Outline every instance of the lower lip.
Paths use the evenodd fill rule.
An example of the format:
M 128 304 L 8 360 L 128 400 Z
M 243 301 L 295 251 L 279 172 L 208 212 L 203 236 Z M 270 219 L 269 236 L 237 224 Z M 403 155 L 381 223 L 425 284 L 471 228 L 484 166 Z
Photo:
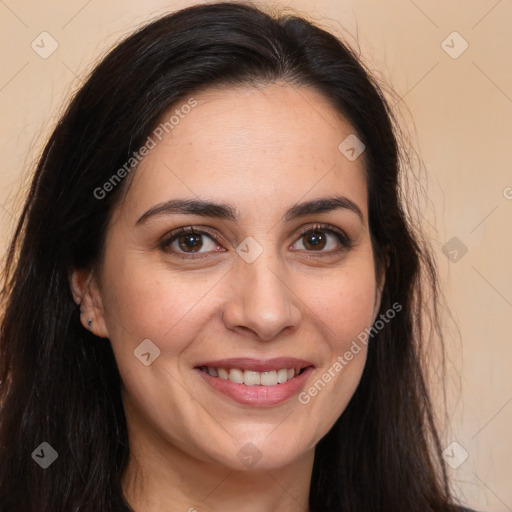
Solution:
M 272 386 L 266 386 L 258 385 L 250 386 L 243 384 L 238 384 L 231 381 L 212 376 L 196 367 L 195 369 L 205 381 L 217 391 L 222 394 L 229 397 L 242 404 L 257 406 L 270 406 L 282 403 L 289 399 L 298 393 L 303 386 L 306 380 L 312 372 L 314 368 L 310 366 L 299 375 L 290 380 L 285 383 Z

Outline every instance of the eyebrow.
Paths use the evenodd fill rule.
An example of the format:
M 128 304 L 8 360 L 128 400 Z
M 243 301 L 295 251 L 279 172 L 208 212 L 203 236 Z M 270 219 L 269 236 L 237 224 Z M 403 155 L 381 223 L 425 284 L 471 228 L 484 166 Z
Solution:
M 188 214 L 233 221 L 237 221 L 240 216 L 238 210 L 229 204 L 221 203 L 198 199 L 173 199 L 166 202 L 155 205 L 148 210 L 137 220 L 136 225 L 142 224 L 151 218 L 162 215 L 183 214 Z M 309 215 L 329 212 L 337 210 L 346 210 L 357 214 L 361 221 L 363 221 L 363 215 L 361 210 L 357 204 L 345 196 L 336 195 L 332 197 L 317 199 L 296 204 L 292 207 L 283 215 L 282 220 L 289 221 L 305 216 Z

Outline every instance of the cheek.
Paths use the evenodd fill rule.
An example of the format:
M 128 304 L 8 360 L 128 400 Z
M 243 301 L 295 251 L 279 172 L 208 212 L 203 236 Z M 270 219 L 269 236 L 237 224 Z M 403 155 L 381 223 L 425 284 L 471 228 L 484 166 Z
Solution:
M 209 303 L 208 290 L 213 286 L 208 279 L 191 278 L 181 279 L 164 268 L 149 266 L 134 259 L 131 263 L 120 261 L 105 265 L 104 273 L 105 277 L 103 303 L 109 336 L 121 371 L 127 367 L 138 363 L 133 356 L 133 352 L 144 340 L 149 339 L 156 345 L 167 364 L 175 364 L 177 355 L 183 350 L 208 318 Z
M 360 260 L 360 264 L 350 266 L 350 270 L 344 269 L 324 283 L 322 287 L 311 287 L 304 296 L 316 326 L 323 331 L 325 343 L 316 348 L 325 364 L 318 370 L 315 378 L 299 397 L 299 401 L 308 411 L 308 417 L 322 418 L 317 427 L 317 433 L 320 437 L 332 426 L 346 408 L 358 385 L 365 366 L 367 353 L 366 334 L 374 319 L 376 288 L 372 259 Z
M 368 259 L 350 267 L 344 268 L 327 279 L 318 283 L 307 281 L 305 285 L 304 301 L 321 323 L 327 327 L 327 337 L 332 348 L 343 348 L 348 340 L 354 338 L 373 322 L 376 304 L 376 283 L 372 260 Z

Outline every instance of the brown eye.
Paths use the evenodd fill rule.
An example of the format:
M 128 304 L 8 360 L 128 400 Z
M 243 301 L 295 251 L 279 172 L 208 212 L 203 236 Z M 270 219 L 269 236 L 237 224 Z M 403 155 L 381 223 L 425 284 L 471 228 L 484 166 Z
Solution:
M 185 258 L 188 256 L 193 257 L 206 256 L 206 253 L 223 251 L 222 246 L 216 241 L 215 236 L 204 231 L 195 230 L 192 226 L 189 227 L 183 227 L 173 231 L 162 241 L 161 246 L 162 250 L 173 255 Z
M 291 246 L 292 250 L 303 250 L 308 252 L 329 253 L 333 253 L 349 249 L 354 246 L 348 236 L 341 230 L 337 228 L 329 226 L 316 225 L 302 231 L 297 241 Z
M 320 231 L 312 231 L 304 235 L 304 246 L 309 250 L 320 250 L 324 248 L 327 243 L 327 239 L 325 234 Z
M 185 252 L 196 252 L 200 250 L 203 245 L 202 234 L 190 233 L 180 235 L 177 239 L 179 248 Z

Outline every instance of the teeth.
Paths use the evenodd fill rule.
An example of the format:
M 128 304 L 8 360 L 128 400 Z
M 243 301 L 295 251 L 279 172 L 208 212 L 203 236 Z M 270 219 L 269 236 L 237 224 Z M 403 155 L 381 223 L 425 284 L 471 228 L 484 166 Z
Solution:
M 243 383 L 247 385 L 253 386 L 254 385 L 260 385 L 261 379 L 261 373 L 259 372 L 251 371 L 247 371 L 247 370 L 243 372 Z M 239 371 L 237 370 L 231 370 L 230 373 L 234 371 Z
M 229 372 L 229 380 L 235 383 L 242 384 L 244 381 L 244 373 L 242 370 L 236 369 L 231 369 Z
M 262 372 L 261 375 L 261 385 L 268 386 L 270 386 L 277 385 L 278 381 L 277 375 L 277 371 L 273 370 L 273 371 Z
M 277 371 L 277 382 L 280 383 L 285 383 L 288 379 L 293 377 L 293 374 L 290 378 L 288 375 L 288 370 L 286 369 L 281 369 Z
M 265 386 L 273 386 L 278 384 L 282 384 L 293 378 L 300 373 L 300 368 L 296 369 L 283 369 L 260 372 L 247 370 L 218 368 L 212 367 L 202 367 L 200 368 L 211 376 L 220 378 L 224 380 L 229 380 L 238 384 L 244 384 L 250 386 L 260 385 Z

